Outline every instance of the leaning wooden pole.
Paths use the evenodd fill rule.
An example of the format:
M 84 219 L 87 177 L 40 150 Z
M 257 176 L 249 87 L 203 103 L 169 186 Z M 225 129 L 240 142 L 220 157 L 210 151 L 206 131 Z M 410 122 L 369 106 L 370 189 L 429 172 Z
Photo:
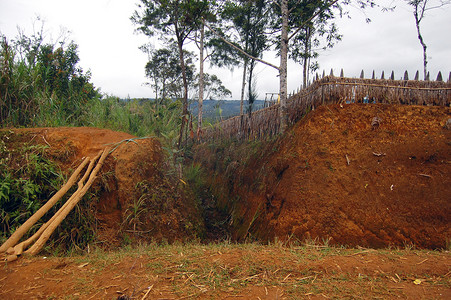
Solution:
M 41 228 L 32 236 L 26 240 L 7 250 L 7 254 L 12 255 L 18 256 L 22 254 L 24 250 L 40 237 L 41 235 L 54 220 L 60 215 L 62 211 L 64 211 L 69 204 L 74 198 L 80 192 L 83 187 L 85 181 L 91 172 L 94 166 L 94 164 L 98 159 L 102 153 L 101 150 L 97 156 L 90 160 L 90 163 L 83 177 L 79 180 L 78 185 L 78 189 L 74 193 L 58 211 L 54 215 L 51 219 L 41 226 Z M 84 160 L 88 161 L 89 157 Z
M 64 209 L 64 210 L 60 212 L 53 222 L 46 228 L 39 238 L 25 253 L 32 255 L 36 255 L 40 251 L 57 227 L 67 216 L 70 212 L 75 206 L 82 198 L 89 189 L 92 184 L 96 178 L 98 172 L 102 166 L 108 154 L 109 154 L 110 148 L 105 148 L 96 166 L 90 175 L 88 180 L 85 185 L 83 185 L 82 189 L 75 193 L 74 192 L 73 198 Z
M 84 168 L 89 161 L 89 158 L 85 158 L 79 166 L 74 172 L 64 186 L 45 204 L 36 212 L 23 224 L 11 235 L 11 237 L 0 246 L 0 253 L 7 251 L 10 247 L 14 247 L 16 244 L 29 229 L 60 199 L 73 185 L 76 181 L 80 173 Z

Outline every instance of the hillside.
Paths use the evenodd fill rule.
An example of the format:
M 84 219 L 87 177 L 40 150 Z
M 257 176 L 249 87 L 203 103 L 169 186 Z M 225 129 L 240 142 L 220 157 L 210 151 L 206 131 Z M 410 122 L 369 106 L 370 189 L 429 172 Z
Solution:
M 216 122 L 230 117 L 240 115 L 240 100 L 204 100 L 203 105 L 203 118 L 212 122 Z M 255 100 L 255 102 L 253 105 L 253 110 L 257 110 L 263 108 L 265 101 L 263 100 Z M 198 104 L 196 100 L 190 106 L 190 110 L 193 115 L 197 117 L 198 111 Z M 246 112 L 248 108 L 248 103 L 245 101 L 243 110 Z
M 240 145 L 226 142 L 221 145 L 199 147 L 195 160 L 200 164 L 208 167 L 211 173 L 210 181 L 220 195 L 219 205 L 231 216 L 228 220 L 234 239 L 243 240 L 248 238 L 267 241 L 276 239 L 289 240 L 318 240 L 341 245 L 375 247 L 414 245 L 423 248 L 448 248 L 451 235 L 451 187 L 448 182 L 451 175 L 451 130 L 444 128 L 445 123 L 451 116 L 451 109 L 442 107 L 375 105 L 356 104 L 352 105 L 332 105 L 320 107 L 289 129 L 287 133 L 273 141 Z M 372 122 L 376 116 L 379 122 Z
M 193 159 L 185 168 L 185 179 L 179 180 L 159 141 L 153 138 L 138 139 L 129 134 L 94 128 L 56 128 L 10 129 L 0 131 L 2 169 L 9 165 L 15 173 L 26 169 L 33 156 L 55 160 L 67 177 L 85 156 L 92 156 L 107 145 L 114 146 L 92 191 L 68 218 L 40 256 L 20 258 L 1 265 L 0 296 L 6 299 L 47 299 L 51 298 L 92 299 L 248 299 L 399 298 L 449 299 L 451 259 L 449 252 L 451 231 L 451 187 L 449 183 L 451 172 L 451 130 L 444 125 L 451 117 L 450 107 L 402 106 L 352 104 L 323 106 L 316 109 L 282 135 L 267 141 L 207 143 L 192 147 Z M 93 239 L 73 245 L 71 255 L 62 257 L 60 250 L 80 240 L 86 226 L 84 219 L 92 219 L 90 231 L 95 233 Z

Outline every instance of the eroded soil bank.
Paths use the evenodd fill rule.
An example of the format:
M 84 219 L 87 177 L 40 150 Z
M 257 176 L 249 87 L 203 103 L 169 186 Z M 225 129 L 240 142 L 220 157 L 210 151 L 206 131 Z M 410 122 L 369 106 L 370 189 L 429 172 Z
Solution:
M 75 128 L 63 128 L 4 129 L 0 132 L 6 148 L 19 148 L 24 144 L 40 144 L 46 147 L 44 155 L 58 164 L 62 172 L 68 176 L 78 167 L 84 157 L 93 157 L 101 150 L 108 146 L 113 149 L 89 193 L 77 209 L 83 210 L 81 215 L 89 215 L 94 219 L 92 231 L 96 233 L 92 244 L 104 248 L 112 248 L 139 241 L 182 241 L 200 237 L 204 234 L 203 224 L 196 201 L 190 192 L 174 173 L 174 169 L 157 139 L 153 138 L 137 138 L 126 133 L 103 129 L 83 127 Z M 6 155 L 14 156 L 14 149 Z M 73 232 L 77 231 L 78 226 L 74 225 Z M 76 245 L 85 249 L 86 245 Z M 38 199 L 44 203 L 47 199 Z M 13 167 L 22 168 L 18 165 Z
M 232 236 L 238 240 L 253 238 L 266 241 L 277 239 L 286 240 L 290 239 L 327 241 L 334 244 L 380 248 L 390 246 L 414 245 L 421 248 L 440 249 L 449 247 L 451 235 L 451 130 L 445 128 L 445 124 L 451 116 L 451 109 L 446 107 L 404 106 L 352 104 L 348 105 L 333 105 L 320 107 L 299 122 L 284 135 L 266 143 L 248 143 L 243 145 L 229 142 L 198 146 L 195 159 L 200 164 L 209 168 L 211 183 L 223 197 L 220 202 L 222 206 L 231 216 Z

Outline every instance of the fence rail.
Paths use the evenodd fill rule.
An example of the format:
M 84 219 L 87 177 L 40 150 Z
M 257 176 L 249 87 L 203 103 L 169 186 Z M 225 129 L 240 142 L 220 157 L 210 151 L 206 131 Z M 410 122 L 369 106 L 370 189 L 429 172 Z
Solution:
M 451 106 L 451 81 L 445 82 L 439 80 L 433 81 L 379 79 L 345 78 L 331 75 L 318 80 L 298 93 L 290 97 L 287 102 L 287 107 L 289 124 L 293 124 L 314 108 L 322 105 L 342 103 L 376 103 L 410 105 Z M 202 140 L 213 140 L 236 139 L 240 140 L 249 139 L 257 139 L 278 134 L 280 129 L 279 104 L 256 111 L 251 114 L 236 116 L 218 123 L 211 127 L 203 128 Z

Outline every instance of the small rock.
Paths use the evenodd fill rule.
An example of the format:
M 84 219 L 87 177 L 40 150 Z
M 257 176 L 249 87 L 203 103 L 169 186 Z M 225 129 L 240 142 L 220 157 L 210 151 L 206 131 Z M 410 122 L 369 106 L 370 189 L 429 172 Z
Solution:
M 449 118 L 446 122 L 444 126 L 444 128 L 449 130 L 450 128 L 451 130 L 451 118 Z
M 373 118 L 371 124 L 371 126 L 374 128 L 372 129 L 377 129 L 379 127 L 382 120 L 377 116 Z

